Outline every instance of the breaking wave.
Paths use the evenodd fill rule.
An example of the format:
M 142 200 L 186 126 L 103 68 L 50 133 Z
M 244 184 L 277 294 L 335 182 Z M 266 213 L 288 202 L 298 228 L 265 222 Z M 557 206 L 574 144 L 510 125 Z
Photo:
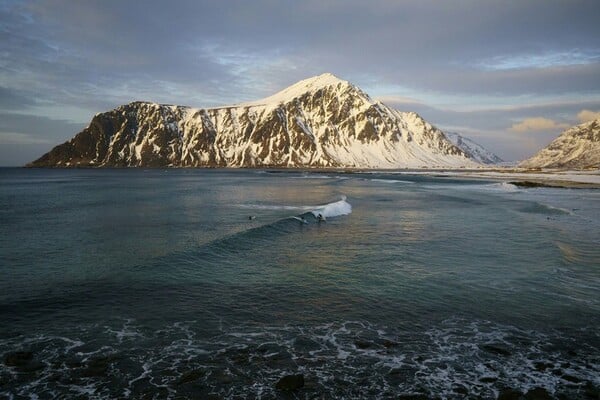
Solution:
M 314 216 L 318 216 L 320 214 L 327 218 L 341 216 L 350 214 L 352 211 L 352 206 L 346 200 L 346 196 L 342 196 L 341 200 L 321 206 L 314 208 L 311 212 Z
M 302 205 L 298 206 L 290 205 L 280 205 L 258 204 L 240 204 L 239 207 L 248 209 L 263 210 L 271 210 L 278 211 L 276 210 L 289 211 L 304 211 L 305 213 L 309 213 L 316 217 L 320 214 L 327 218 L 342 216 L 350 214 L 352 212 L 352 208 L 351 204 L 347 202 L 347 197 L 342 194 L 340 200 L 322 205 Z
M 492 184 L 492 188 L 493 186 L 494 188 L 502 191 L 511 193 L 520 191 L 520 189 L 515 185 L 508 182 L 499 182 L 501 183 Z

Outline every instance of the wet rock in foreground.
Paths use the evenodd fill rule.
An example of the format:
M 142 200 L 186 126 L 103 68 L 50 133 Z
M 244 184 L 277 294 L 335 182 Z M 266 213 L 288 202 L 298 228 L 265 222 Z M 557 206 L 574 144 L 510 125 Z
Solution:
M 82 372 L 82 377 L 104 377 L 107 375 L 110 365 L 117 361 L 119 359 L 117 355 L 113 354 L 109 354 L 111 355 L 102 356 L 89 360 L 86 368 Z
M 399 400 L 428 400 L 430 399 L 427 395 L 421 394 L 403 394 L 398 397 Z
M 26 365 L 33 360 L 33 353 L 28 351 L 15 351 L 17 352 L 12 352 L 4 354 L 4 365 L 11 367 L 21 367 Z
M 370 348 L 373 346 L 373 343 L 363 340 L 356 340 L 354 343 L 355 347 L 362 350 Z
M 192 370 L 185 373 L 181 376 L 177 382 L 177 385 L 180 385 L 188 383 L 193 382 L 205 376 L 205 371 L 200 369 L 195 369 L 197 370 Z
M 286 375 L 279 379 L 275 386 L 276 389 L 284 391 L 293 391 L 302 388 L 304 385 L 304 374 L 298 374 L 296 375 Z
M 9 367 L 13 367 L 17 369 L 17 371 L 26 373 L 33 372 L 43 369 L 45 365 L 41 362 L 34 359 L 32 352 L 26 351 L 18 351 L 14 352 L 9 352 L 4 355 L 4 364 Z
M 504 346 L 505 345 L 492 343 L 493 344 L 487 344 L 480 346 L 482 349 L 490 353 L 503 356 L 510 356 L 511 352 Z
M 539 388 L 530 389 L 525 395 L 525 399 L 528 400 L 552 400 L 553 398 L 548 392 L 546 389 L 537 387 Z
M 508 389 L 502 389 L 499 394 L 497 398 L 497 400 L 518 400 L 522 399 L 523 394 L 519 391 L 512 389 L 506 388 Z

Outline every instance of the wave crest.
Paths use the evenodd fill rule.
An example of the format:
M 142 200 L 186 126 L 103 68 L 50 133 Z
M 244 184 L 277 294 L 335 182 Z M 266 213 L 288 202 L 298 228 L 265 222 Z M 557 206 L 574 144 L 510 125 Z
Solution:
M 338 201 L 321 205 L 302 205 L 298 206 L 288 205 L 276 205 L 254 204 L 242 204 L 238 207 L 250 209 L 263 210 L 302 211 L 308 213 L 312 213 L 315 218 L 320 214 L 327 218 L 341 216 L 350 214 L 352 212 L 352 208 L 351 204 L 347 202 L 347 197 L 343 194 Z
M 327 218 L 341 216 L 350 214 L 352 212 L 352 208 L 351 204 L 346 201 L 346 196 L 341 196 L 341 200 L 334 202 L 321 206 L 318 206 L 310 212 L 316 217 L 320 214 Z

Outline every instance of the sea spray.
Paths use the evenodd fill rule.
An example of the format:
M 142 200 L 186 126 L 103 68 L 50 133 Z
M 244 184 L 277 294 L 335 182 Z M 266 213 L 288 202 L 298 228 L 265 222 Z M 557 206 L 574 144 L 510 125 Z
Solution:
M 350 214 L 352 212 L 352 208 L 351 204 L 346 201 L 346 196 L 341 196 L 341 200 L 318 207 L 311 211 L 314 216 L 316 217 L 320 214 L 325 217 L 328 218 L 346 215 Z

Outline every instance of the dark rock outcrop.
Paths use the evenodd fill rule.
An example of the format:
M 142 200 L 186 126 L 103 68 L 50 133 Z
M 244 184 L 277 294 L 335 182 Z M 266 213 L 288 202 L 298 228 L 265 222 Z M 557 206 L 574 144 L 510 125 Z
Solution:
M 279 379 L 275 386 L 276 389 L 284 391 L 293 391 L 302 388 L 304 385 L 304 375 L 300 374 L 294 375 L 286 375 Z

